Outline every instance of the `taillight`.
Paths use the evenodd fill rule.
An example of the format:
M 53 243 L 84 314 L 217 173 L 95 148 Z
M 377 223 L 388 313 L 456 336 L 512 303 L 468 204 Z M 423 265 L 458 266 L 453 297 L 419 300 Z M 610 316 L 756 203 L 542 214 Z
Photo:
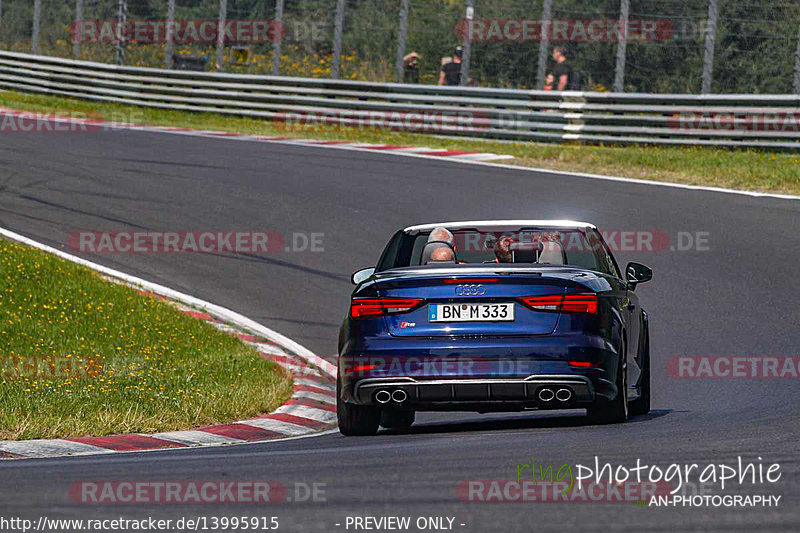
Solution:
M 594 294 L 568 294 L 564 295 L 555 295 L 524 297 L 518 299 L 533 310 L 542 311 L 574 313 L 580 313 L 593 314 L 597 312 L 597 296 Z
M 347 373 L 356 373 L 365 372 L 371 370 L 372 370 L 377 366 L 373 364 L 368 364 L 370 365 L 358 365 L 351 368 L 346 368 L 345 371 Z
M 408 312 L 422 304 L 425 300 L 419 299 L 381 298 L 375 299 L 353 299 L 351 302 L 351 315 L 354 318 L 373 317 Z
M 597 363 L 582 361 L 569 361 L 568 364 L 573 367 L 580 368 L 595 368 L 599 367 L 599 364 Z

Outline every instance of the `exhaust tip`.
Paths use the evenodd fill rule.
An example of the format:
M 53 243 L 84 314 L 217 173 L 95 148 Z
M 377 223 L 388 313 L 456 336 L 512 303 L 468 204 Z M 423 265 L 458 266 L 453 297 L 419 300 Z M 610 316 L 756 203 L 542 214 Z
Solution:
M 375 395 L 375 400 L 379 403 L 383 404 L 387 403 L 391 400 L 392 396 L 387 390 L 379 390 Z
M 541 388 L 538 394 L 538 399 L 544 402 L 549 402 L 553 400 L 555 396 L 555 394 L 553 390 L 549 388 Z
M 558 400 L 562 402 L 566 402 L 570 400 L 572 397 L 572 392 L 571 390 L 566 388 L 562 388 L 557 391 L 555 396 Z
M 404 390 L 400 389 L 394 391 L 391 395 L 391 399 L 395 402 L 400 403 L 404 402 L 407 398 L 407 394 Z

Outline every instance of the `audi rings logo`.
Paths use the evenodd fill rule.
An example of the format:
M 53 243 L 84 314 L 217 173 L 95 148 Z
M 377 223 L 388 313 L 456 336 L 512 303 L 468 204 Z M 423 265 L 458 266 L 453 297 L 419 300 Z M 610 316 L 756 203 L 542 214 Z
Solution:
M 475 285 L 466 284 L 468 285 L 460 285 L 456 286 L 455 291 L 456 296 L 480 296 L 486 294 L 486 288 L 482 285 L 479 284 Z

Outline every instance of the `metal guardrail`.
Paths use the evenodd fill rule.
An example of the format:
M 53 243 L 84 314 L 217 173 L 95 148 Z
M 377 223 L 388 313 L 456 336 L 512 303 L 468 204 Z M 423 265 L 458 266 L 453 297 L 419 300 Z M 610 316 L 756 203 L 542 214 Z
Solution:
M 572 141 L 629 144 L 694 145 L 780 149 L 800 149 L 800 95 L 702 95 L 529 91 L 505 89 L 438 86 L 196 72 L 132 67 L 0 51 L 0 88 L 166 109 L 218 113 L 276 120 L 298 129 L 331 125 L 383 128 L 468 137 L 555 142 Z

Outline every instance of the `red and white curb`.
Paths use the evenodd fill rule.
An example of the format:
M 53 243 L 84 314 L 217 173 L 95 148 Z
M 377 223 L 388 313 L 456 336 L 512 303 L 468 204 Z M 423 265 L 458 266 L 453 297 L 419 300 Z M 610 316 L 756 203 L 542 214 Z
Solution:
M 224 332 L 235 335 L 254 347 L 264 358 L 276 363 L 292 375 L 294 391 L 290 399 L 273 412 L 249 419 L 180 431 L 163 432 L 152 434 L 137 434 L 17 441 L 0 441 L 0 459 L 37 458 L 148 451 L 194 447 L 232 445 L 304 436 L 333 428 L 336 422 L 335 365 L 314 354 L 295 342 L 266 327 L 232 311 L 178 292 L 87 261 L 42 244 L 0 227 L 0 235 L 34 247 L 96 270 L 111 280 L 132 286 L 149 295 L 171 301 L 183 312 L 195 318 L 204 320 Z
M 68 123 L 70 127 L 75 128 L 79 125 L 84 126 L 77 131 L 90 131 L 97 129 L 134 130 L 243 141 L 286 144 L 291 145 L 308 145 L 350 150 L 375 151 L 400 155 L 409 155 L 445 158 L 466 161 L 488 161 L 514 159 L 513 156 L 490 153 L 383 144 L 359 143 L 343 141 L 296 138 L 287 137 L 254 135 L 232 132 L 171 127 L 149 126 L 92 119 L 75 118 L 6 108 L 0 108 L 0 115 L 8 115 L 19 118 L 29 117 L 35 120 L 58 123 Z

